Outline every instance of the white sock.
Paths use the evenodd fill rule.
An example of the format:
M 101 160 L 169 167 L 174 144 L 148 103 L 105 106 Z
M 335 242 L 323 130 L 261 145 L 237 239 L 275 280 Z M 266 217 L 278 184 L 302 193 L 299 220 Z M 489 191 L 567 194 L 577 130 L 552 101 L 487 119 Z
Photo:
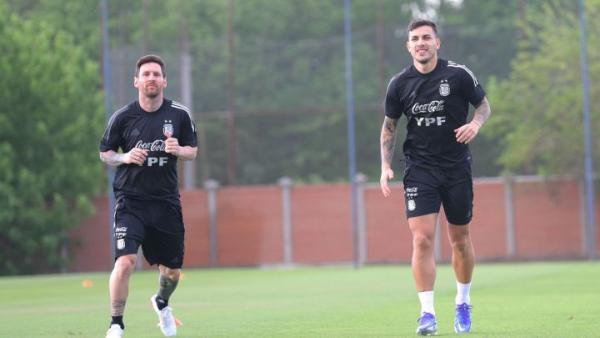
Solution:
M 418 292 L 418 296 L 421 304 L 421 315 L 425 312 L 431 313 L 431 314 L 435 315 L 434 304 L 434 291 L 425 291 L 423 292 Z
M 456 305 L 459 305 L 465 303 L 470 304 L 470 294 L 469 296 L 470 291 L 471 283 L 464 284 L 457 281 L 456 283 L 457 287 L 457 292 L 455 300 Z

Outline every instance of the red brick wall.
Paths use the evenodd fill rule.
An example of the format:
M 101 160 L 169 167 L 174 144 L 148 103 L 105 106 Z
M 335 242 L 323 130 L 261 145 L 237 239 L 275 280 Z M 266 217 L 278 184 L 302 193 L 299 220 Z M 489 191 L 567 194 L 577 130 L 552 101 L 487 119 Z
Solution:
M 292 220 L 293 262 L 301 264 L 309 264 L 344 262 L 352 261 L 353 257 L 351 216 L 350 211 L 350 186 L 343 184 L 335 185 L 320 185 L 297 187 L 293 187 L 291 197 Z
M 210 265 L 209 228 L 209 218 L 207 206 L 207 194 L 204 190 L 184 191 L 181 196 L 184 220 L 186 230 L 185 251 L 184 264 L 188 267 L 202 267 Z
M 583 256 L 581 193 L 577 181 L 562 180 L 549 182 L 519 182 L 514 184 L 513 197 L 516 246 L 516 259 L 575 258 Z M 217 191 L 217 253 L 219 266 L 246 266 L 283 263 L 283 238 L 282 191 L 280 186 L 222 187 Z M 353 260 L 353 243 L 350 204 L 350 186 L 345 184 L 328 184 L 324 185 L 293 186 L 291 190 L 292 258 L 294 264 L 312 264 L 347 263 Z M 388 199 L 382 196 L 377 184 L 367 184 L 364 189 L 367 250 L 367 263 L 409 262 L 412 248 L 410 234 L 405 215 L 402 185 L 393 185 L 393 195 Z M 475 180 L 474 216 L 471 229 L 477 260 L 507 260 L 505 188 L 502 180 Z M 71 232 L 71 238 L 80 243 L 71 250 L 72 271 L 88 271 L 109 270 L 112 266 L 109 237 L 107 197 L 99 197 L 96 201 L 97 213 Z M 210 267 L 209 217 L 207 206 L 207 194 L 205 190 L 197 190 L 182 193 L 183 210 L 186 227 L 185 267 Z M 447 238 L 445 217 L 441 214 L 441 261 L 450 261 L 451 253 Z M 600 202 L 597 201 L 596 225 L 600 230 Z M 596 230 L 596 236 L 600 256 L 600 231 Z
M 548 182 L 520 182 L 514 186 L 515 229 L 517 253 L 519 257 L 530 259 L 535 258 L 555 258 L 574 257 L 582 255 L 582 221 L 581 217 L 582 207 L 579 186 L 576 181 L 561 180 Z
M 266 187 L 246 187 L 224 188 L 219 190 L 217 202 L 218 210 L 217 220 L 218 228 L 218 257 L 219 265 L 232 266 L 280 263 L 283 259 L 282 231 L 281 190 L 276 185 Z
M 367 239 L 367 258 L 368 262 L 376 263 L 401 262 L 410 262 L 412 247 L 412 240 L 405 213 L 405 206 L 403 188 L 400 184 L 392 186 L 392 195 L 386 199 L 382 194 L 378 186 L 370 187 L 365 190 L 365 196 Z
M 96 197 L 95 204 L 96 211 L 95 215 L 85 220 L 82 224 L 71 231 L 70 236 L 75 245 L 71 249 L 70 256 L 72 260 L 71 267 L 71 271 L 91 271 L 110 270 L 112 267 L 112 255 L 110 247 L 111 234 L 110 229 L 113 226 L 109 224 L 108 215 L 108 196 Z

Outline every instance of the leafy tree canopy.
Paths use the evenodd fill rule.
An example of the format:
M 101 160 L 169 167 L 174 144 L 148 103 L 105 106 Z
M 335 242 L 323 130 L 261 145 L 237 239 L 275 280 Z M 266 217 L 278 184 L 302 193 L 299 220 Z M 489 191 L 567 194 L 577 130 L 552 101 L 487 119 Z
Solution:
M 0 69 L 3 79 L 0 83 L 0 148 L 0 243 L 0 273 L 5 274 L 51 271 L 65 265 L 59 251 L 68 243 L 67 230 L 81 221 L 91 210 L 91 197 L 98 193 L 102 175 L 102 167 L 97 158 L 97 138 L 101 132 L 103 117 L 97 64 L 89 59 L 84 48 L 75 44 L 73 35 L 57 28 L 47 22 L 31 19 L 24 19 L 0 3 L 0 49 L 2 53 Z
M 582 174 L 583 144 L 582 106 L 583 98 L 580 58 L 581 49 L 579 24 L 576 7 L 569 1 L 553 1 L 528 7 L 521 24 L 525 36 L 519 45 L 519 51 L 512 63 L 512 70 L 509 79 L 493 81 L 489 91 L 494 107 L 494 116 L 488 131 L 498 137 L 503 150 L 498 162 L 508 171 L 524 174 Z M 600 59 L 600 50 L 596 47 L 600 41 L 600 23 L 595 19 L 600 13 L 600 1 L 586 1 L 588 44 L 588 57 L 591 62 L 589 73 L 592 85 L 600 81 L 600 69 L 595 61 Z M 591 85 L 592 130 L 600 130 L 600 121 L 597 110 L 600 87 Z M 600 149 L 595 147 L 595 163 L 599 162 Z

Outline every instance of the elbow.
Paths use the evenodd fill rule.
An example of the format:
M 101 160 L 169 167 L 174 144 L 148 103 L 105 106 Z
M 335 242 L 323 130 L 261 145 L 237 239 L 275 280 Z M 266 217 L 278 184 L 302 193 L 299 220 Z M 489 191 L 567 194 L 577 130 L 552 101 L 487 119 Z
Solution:
M 192 149 L 192 150 L 188 155 L 186 159 L 189 160 L 195 160 L 197 156 L 198 151 L 197 147 L 193 148 Z

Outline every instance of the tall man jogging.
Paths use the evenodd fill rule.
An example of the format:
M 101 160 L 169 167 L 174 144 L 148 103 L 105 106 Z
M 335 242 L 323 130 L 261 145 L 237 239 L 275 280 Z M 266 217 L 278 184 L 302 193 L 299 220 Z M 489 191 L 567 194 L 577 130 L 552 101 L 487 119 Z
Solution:
M 436 264 L 434 254 L 434 239 L 436 219 L 442 204 L 448 221 L 448 235 L 452 249 L 452 264 L 455 272 L 457 288 L 454 329 L 458 334 L 471 332 L 471 303 L 469 294 L 474 266 L 474 252 L 469 231 L 473 206 L 473 189 L 470 152 L 467 144 L 475 138 L 479 130 L 492 113 L 483 89 L 472 72 L 463 65 L 438 58 L 438 50 L 441 44 L 435 23 L 427 20 L 415 20 L 409 24 L 407 48 L 414 62 L 392 78 L 388 86 L 385 102 L 385 116 L 381 134 L 381 175 L 380 184 L 383 195 L 387 198 L 392 192 L 387 182 L 395 177 L 391 167 L 395 143 L 395 133 L 398 120 L 403 114 L 407 119 L 407 133 L 403 148 L 406 164 L 404 179 L 405 208 L 413 241 L 412 270 L 421 306 L 421 312 L 418 322 L 417 335 L 433 335 L 438 333 L 434 307 L 434 286 L 436 274 Z M 476 108 L 472 120 L 467 122 L 469 103 Z

